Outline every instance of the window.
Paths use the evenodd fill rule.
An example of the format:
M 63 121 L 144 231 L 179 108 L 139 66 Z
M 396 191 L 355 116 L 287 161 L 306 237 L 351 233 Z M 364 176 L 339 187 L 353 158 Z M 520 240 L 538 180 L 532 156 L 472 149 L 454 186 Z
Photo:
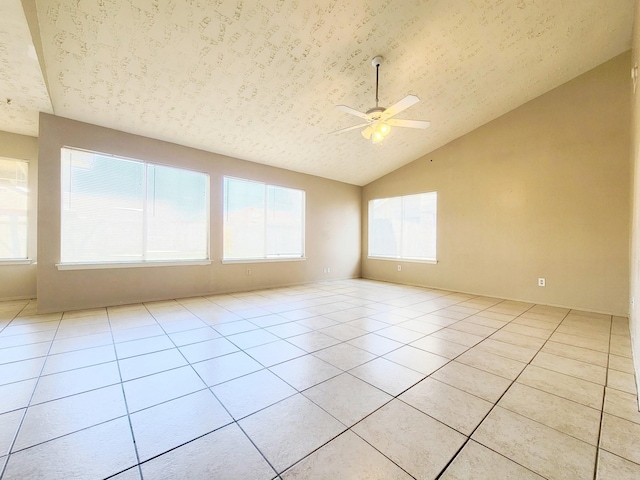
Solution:
M 62 191 L 61 226 L 61 263 L 138 262 L 207 260 L 209 256 L 209 178 L 207 174 L 102 154 L 63 148 L 61 153 Z
M 369 201 L 369 243 L 368 256 L 373 257 L 428 261 L 436 261 L 436 237 L 437 195 L 436 191 L 413 195 L 373 200 Z
M 27 180 L 28 176 L 28 162 L 19 160 L 0 158 L 0 261 L 27 260 L 27 230 L 28 196 Z
M 224 177 L 224 248 L 223 259 L 228 260 L 302 258 L 304 254 L 304 225 L 305 195 L 304 191 L 246 180 Z

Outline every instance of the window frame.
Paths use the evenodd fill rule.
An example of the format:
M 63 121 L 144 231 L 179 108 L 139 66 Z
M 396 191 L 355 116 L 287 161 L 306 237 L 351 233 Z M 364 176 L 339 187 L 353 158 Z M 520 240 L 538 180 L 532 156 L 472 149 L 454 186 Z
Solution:
M 25 190 L 26 198 L 25 219 L 26 217 L 25 230 L 25 243 L 24 245 L 25 257 L 0 257 L 0 265 L 28 265 L 33 263 L 30 253 L 31 249 L 31 237 L 33 233 L 32 226 L 33 221 L 32 214 L 32 197 L 31 162 L 26 159 L 0 156 L 0 160 L 5 161 L 26 164 L 26 169 Z
M 368 220 L 367 231 L 367 258 L 375 260 L 397 261 L 417 263 L 438 264 L 437 231 L 438 233 L 438 198 L 437 191 L 430 191 L 391 197 L 386 197 L 370 199 L 367 205 L 368 209 L 367 216 Z M 404 202 L 407 197 L 413 197 L 420 195 L 435 195 L 435 200 L 434 243 L 435 253 L 435 257 L 416 257 L 402 256 L 402 247 L 403 243 L 402 238 L 404 230 Z M 400 222 L 400 228 L 399 255 L 393 256 L 377 255 L 371 253 L 372 248 L 372 231 L 373 215 L 374 211 L 373 206 L 373 202 L 384 200 L 394 200 L 401 199 Z
M 75 270 L 108 269 L 174 266 L 209 265 L 212 263 L 211 256 L 211 177 L 210 173 L 171 164 L 165 164 L 113 154 L 94 151 L 65 145 L 60 150 L 60 252 L 60 262 L 55 264 L 57 270 Z M 88 261 L 68 262 L 62 261 L 63 226 L 63 214 L 64 190 L 62 185 L 63 179 L 63 150 L 75 151 L 120 160 L 142 164 L 144 169 L 143 216 L 141 224 L 143 231 L 143 237 L 147 239 L 149 226 L 148 218 L 147 201 L 149 193 L 147 182 L 149 175 L 149 166 L 170 168 L 203 175 L 205 176 L 205 193 L 206 225 L 205 229 L 206 239 L 206 258 L 202 259 L 149 259 L 145 258 L 148 253 L 148 244 L 144 242 L 143 258 L 139 260 L 118 260 L 112 261 L 106 260 L 102 261 L 92 260 Z
M 306 261 L 306 190 L 280 185 L 271 184 L 263 181 L 244 178 L 228 175 L 223 175 L 221 192 L 222 196 L 222 253 L 221 264 L 248 263 L 264 263 Z M 225 185 L 227 179 L 236 181 L 259 184 L 264 186 L 265 209 L 264 238 L 264 250 L 265 256 L 261 257 L 225 257 L 225 233 L 227 213 L 226 208 L 227 199 L 226 198 L 227 192 Z M 300 243 L 301 241 L 301 252 L 300 256 L 291 256 L 287 255 L 275 256 L 267 256 L 268 206 L 268 192 L 270 187 L 297 191 L 302 193 Z

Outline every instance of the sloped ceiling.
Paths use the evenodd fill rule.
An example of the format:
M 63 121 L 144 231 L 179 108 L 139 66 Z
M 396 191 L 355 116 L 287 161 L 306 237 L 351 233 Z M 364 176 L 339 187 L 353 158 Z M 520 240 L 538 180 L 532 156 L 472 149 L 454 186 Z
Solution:
M 44 71 L 54 112 L 58 115 L 253 161 L 360 185 L 365 184 L 437 148 L 629 49 L 635 0 L 381 0 L 375 1 L 319 0 L 23 0 L 36 3 Z M 363 111 L 375 105 L 375 71 L 369 62 L 374 55 L 382 55 L 380 104 L 387 107 L 411 92 L 422 100 L 396 118 L 431 120 L 429 130 L 394 129 L 383 145 L 376 146 L 362 138 L 358 130 L 332 136 L 331 131 L 362 122 L 333 108 L 341 103 Z M 35 135 L 34 111 L 51 109 L 42 99 L 44 83 L 34 74 L 31 57 L 10 54 L 11 71 L 25 72 L 26 80 L 13 85 L 3 78 L 9 92 L 32 91 L 0 129 Z M 2 39 L 24 36 L 24 27 L 14 31 L 2 28 Z M 2 0 L 13 5 L 19 0 Z

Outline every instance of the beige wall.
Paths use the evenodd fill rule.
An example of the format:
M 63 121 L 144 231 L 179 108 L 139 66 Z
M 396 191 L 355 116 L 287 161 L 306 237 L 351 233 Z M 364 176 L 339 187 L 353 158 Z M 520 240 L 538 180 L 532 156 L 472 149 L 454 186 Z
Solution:
M 631 273 L 630 277 L 631 287 L 630 295 L 632 302 L 630 314 L 630 326 L 636 375 L 637 380 L 640 373 L 640 306 L 637 302 L 640 302 L 640 84 L 639 82 L 631 98 L 632 112 L 631 150 L 633 169 L 633 206 L 631 248 Z M 632 47 L 633 55 L 627 66 L 631 67 L 640 64 L 640 1 L 636 1 L 636 6 Z M 638 392 L 640 397 L 640 382 L 637 381 Z
M 43 312 L 120 304 L 221 292 L 227 292 L 360 276 L 360 211 L 361 187 L 351 185 L 231 158 L 41 113 L 40 120 L 39 151 L 40 179 L 39 183 L 38 264 L 38 309 Z M 90 270 L 58 271 L 55 264 L 59 262 L 60 239 L 60 151 L 61 146 L 70 146 L 207 172 L 211 179 L 211 265 Z M 306 190 L 306 261 L 298 261 L 243 264 L 222 264 L 222 179 L 225 174 Z M 331 274 L 322 274 L 325 267 L 331 268 Z M 251 269 L 251 277 L 245 274 L 247 268 Z
M 363 188 L 363 277 L 438 288 L 623 315 L 628 313 L 629 273 L 630 163 L 629 142 L 630 108 L 629 53 L 626 53 L 388 175 Z M 368 200 L 427 191 L 438 191 L 438 261 L 437 265 L 367 259 L 367 208 Z M 546 277 L 547 287 L 537 287 L 537 277 Z M 397 271 L 397 264 L 402 264 L 402 272 Z
M 28 255 L 31 260 L 36 261 L 37 191 L 38 165 L 38 144 L 37 138 L 0 131 L 0 157 L 24 160 L 29 161 L 29 200 Z M 0 265 L 0 300 L 31 298 L 36 297 L 36 264 L 29 265 Z

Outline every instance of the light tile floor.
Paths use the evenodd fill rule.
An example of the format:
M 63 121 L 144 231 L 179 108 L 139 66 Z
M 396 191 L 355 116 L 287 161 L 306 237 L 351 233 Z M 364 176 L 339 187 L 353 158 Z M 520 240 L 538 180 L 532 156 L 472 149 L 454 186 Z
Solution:
M 640 479 L 640 424 L 627 318 L 364 280 L 346 280 L 294 287 L 41 315 L 37 315 L 34 301 L 0 302 L 0 477 L 4 479 L 160 479 L 183 478 L 266 479 L 333 478 L 366 479 Z

